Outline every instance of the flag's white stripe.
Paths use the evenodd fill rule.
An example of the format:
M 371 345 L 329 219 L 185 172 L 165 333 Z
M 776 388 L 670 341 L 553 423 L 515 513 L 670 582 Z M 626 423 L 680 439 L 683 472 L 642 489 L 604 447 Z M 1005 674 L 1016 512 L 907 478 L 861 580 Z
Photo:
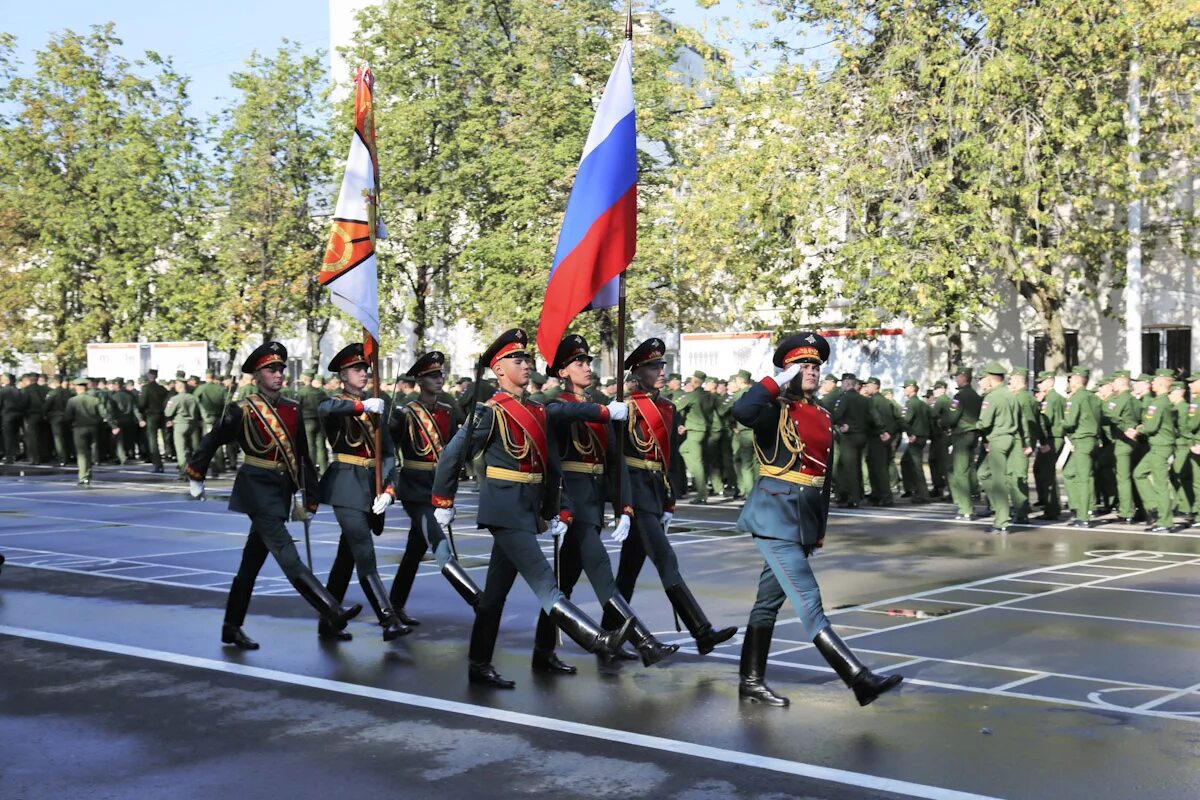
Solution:
M 373 254 L 360 264 L 339 276 L 327 284 L 332 296 L 332 301 L 335 306 L 358 319 L 378 342 L 379 336 L 377 281 L 377 269 L 376 256 Z
M 588 136 L 581 159 L 581 163 L 611 132 L 617 123 L 634 111 L 634 99 L 632 79 L 632 43 L 626 40 L 611 73 Z
M 346 163 L 345 172 L 334 214 L 338 218 L 365 222 L 369 221 L 367 193 L 374 191 L 375 182 L 374 169 L 369 150 L 355 131 Z

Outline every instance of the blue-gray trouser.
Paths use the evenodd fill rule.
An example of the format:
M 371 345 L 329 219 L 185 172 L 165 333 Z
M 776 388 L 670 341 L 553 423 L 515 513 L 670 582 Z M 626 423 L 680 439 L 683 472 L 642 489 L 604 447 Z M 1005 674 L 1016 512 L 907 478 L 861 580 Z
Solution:
M 830 625 L 823 609 L 821 593 L 808 559 L 797 542 L 753 536 L 754 544 L 764 556 L 765 563 L 760 576 L 757 596 L 747 623 L 752 626 L 773 627 L 780 609 L 786 599 L 791 601 L 804 628 L 806 641 L 812 641 L 819 632 Z

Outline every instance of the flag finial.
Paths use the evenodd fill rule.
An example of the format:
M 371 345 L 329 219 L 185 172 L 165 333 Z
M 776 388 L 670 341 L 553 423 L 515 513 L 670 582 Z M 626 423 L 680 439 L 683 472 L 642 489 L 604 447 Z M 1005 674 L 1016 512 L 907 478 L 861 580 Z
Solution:
M 626 40 L 632 40 L 633 34 L 632 0 L 628 0 L 627 7 L 627 17 L 625 31 L 625 36 Z

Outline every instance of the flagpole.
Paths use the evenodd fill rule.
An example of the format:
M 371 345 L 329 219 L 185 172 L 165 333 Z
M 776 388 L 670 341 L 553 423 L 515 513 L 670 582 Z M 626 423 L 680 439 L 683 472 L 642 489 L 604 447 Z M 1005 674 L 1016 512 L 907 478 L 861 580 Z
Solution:
M 626 328 L 626 268 L 621 271 L 618 280 L 617 349 L 614 372 L 617 376 L 616 393 L 616 400 L 622 403 L 625 399 L 625 377 L 624 362 L 626 346 L 625 336 Z M 615 466 L 614 475 L 619 475 L 619 470 L 624 470 L 624 434 L 615 436 Z M 616 500 L 614 512 L 614 519 L 619 521 L 621 511 L 625 506 L 627 498 L 622 496 L 622 483 L 619 479 L 614 481 L 614 496 Z M 632 0 L 628 1 L 627 8 L 627 17 L 625 31 L 625 41 L 631 41 L 633 33 Z
M 376 262 L 378 265 L 377 233 L 380 185 L 378 165 L 376 160 L 373 171 L 373 190 L 370 197 L 369 208 L 369 235 L 371 239 L 372 250 L 376 255 Z M 383 491 L 381 436 L 382 425 L 386 423 L 385 416 L 381 413 L 374 428 L 375 480 L 375 495 L 379 496 Z M 373 382 L 373 396 L 379 399 L 382 377 L 379 373 L 379 343 L 364 326 L 364 343 L 371 341 L 369 361 Z M 371 136 L 374 141 L 374 124 L 372 120 L 371 125 Z M 371 88 L 373 110 L 373 84 Z M 375 284 L 378 293 L 378 277 Z

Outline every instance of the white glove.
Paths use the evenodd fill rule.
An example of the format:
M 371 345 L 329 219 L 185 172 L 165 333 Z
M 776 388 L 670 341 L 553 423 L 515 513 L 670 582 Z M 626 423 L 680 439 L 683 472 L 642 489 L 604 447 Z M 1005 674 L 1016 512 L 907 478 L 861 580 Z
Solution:
M 454 506 L 447 508 L 435 508 L 434 513 L 435 521 L 444 528 L 453 522 L 456 515 Z
M 383 514 L 386 509 L 393 503 L 393 498 L 391 494 L 385 492 L 380 494 L 376 497 L 372 506 L 372 513 L 377 515 Z
M 548 525 L 546 532 L 553 536 L 561 536 L 566 534 L 569 526 L 565 523 L 557 516 L 547 521 Z
M 382 398 L 372 397 L 362 401 L 363 406 L 365 411 L 374 414 L 381 414 L 384 412 L 385 408 L 384 400 Z
M 782 388 L 792 381 L 799 373 L 802 365 L 798 362 L 789 366 L 775 376 L 776 383 Z
M 205 494 L 205 485 L 203 481 L 189 479 L 189 492 L 192 498 L 199 499 L 203 499 Z
M 673 519 L 673 513 L 668 511 L 669 512 L 664 512 L 661 519 L 661 523 L 665 534 L 671 523 Z
M 630 516 L 626 514 L 622 514 L 611 531 L 609 531 L 610 538 L 617 543 L 622 543 L 629 535 L 631 524 Z
M 623 421 L 627 419 L 628 415 L 628 410 L 627 406 L 624 402 L 612 401 L 607 406 L 609 414 L 611 420 L 616 421 Z

